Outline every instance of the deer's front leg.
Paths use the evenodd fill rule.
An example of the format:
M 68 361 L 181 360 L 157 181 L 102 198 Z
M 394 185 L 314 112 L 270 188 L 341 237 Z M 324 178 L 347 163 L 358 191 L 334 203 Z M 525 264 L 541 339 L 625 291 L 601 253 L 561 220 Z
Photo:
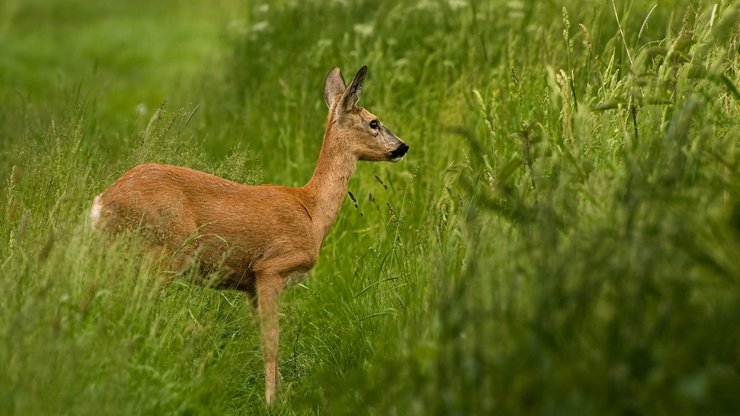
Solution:
M 274 250 L 281 255 L 268 257 L 255 265 L 255 283 L 257 299 L 257 304 L 260 321 L 265 362 L 265 398 L 269 405 L 274 400 L 278 378 L 277 362 L 279 330 L 279 295 L 288 280 L 292 276 L 305 273 L 311 269 L 315 262 L 315 257 L 303 251 L 297 250 Z
M 260 321 L 263 348 L 265 364 L 265 399 L 269 405 L 275 396 L 276 387 L 278 379 L 277 360 L 279 340 L 279 295 L 283 285 L 282 279 L 276 274 L 263 274 L 257 278 L 257 302 Z

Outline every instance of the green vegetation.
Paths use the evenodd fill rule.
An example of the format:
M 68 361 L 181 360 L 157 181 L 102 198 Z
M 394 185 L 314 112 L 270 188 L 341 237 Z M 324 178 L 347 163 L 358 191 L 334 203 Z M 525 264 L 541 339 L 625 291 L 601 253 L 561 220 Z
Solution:
M 273 414 L 734 414 L 740 407 L 740 261 L 740 58 L 739 8 L 736 2 L 627 2 L 279 1 L 242 5 L 234 1 L 84 2 L 9 1 L 0 5 L 0 282 L 0 414 L 265 414 L 259 335 L 242 293 L 205 289 L 184 279 L 163 287 L 132 241 L 105 242 L 85 229 L 91 199 L 130 166 L 148 160 L 185 165 L 244 182 L 302 185 L 312 173 L 327 115 L 321 96 L 324 75 L 339 64 L 348 78 L 364 63 L 371 70 L 362 102 L 412 147 L 401 164 L 361 163 L 350 185 L 351 193 L 309 279 L 286 292 L 282 300 L 281 356 L 282 394 Z

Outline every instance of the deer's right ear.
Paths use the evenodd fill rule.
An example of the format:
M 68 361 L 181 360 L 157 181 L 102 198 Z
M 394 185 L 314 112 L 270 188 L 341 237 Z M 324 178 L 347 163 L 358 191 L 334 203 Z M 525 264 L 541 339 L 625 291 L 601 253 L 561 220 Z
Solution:
M 338 104 L 344 112 L 349 112 L 355 106 L 359 100 L 362 93 L 362 89 L 367 73 L 367 67 L 365 64 L 357 73 L 341 97 L 341 102 Z
M 340 68 L 334 67 L 328 74 L 325 81 L 324 90 L 324 99 L 328 107 L 332 108 L 337 101 L 341 98 L 346 88 L 345 83 Z

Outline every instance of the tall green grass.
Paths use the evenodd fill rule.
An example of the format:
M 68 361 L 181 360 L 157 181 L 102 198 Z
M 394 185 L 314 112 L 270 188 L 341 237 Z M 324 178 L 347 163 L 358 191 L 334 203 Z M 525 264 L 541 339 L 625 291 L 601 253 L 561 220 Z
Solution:
M 287 291 L 282 300 L 280 367 L 282 379 L 280 402 L 272 413 L 467 414 L 730 414 L 737 409 L 738 359 L 740 214 L 738 8 L 734 2 L 570 2 L 284 2 L 246 4 L 240 14 L 200 21 L 205 34 L 224 21 L 211 63 L 185 81 L 161 68 L 157 52 L 136 49 L 149 76 L 140 76 L 125 62 L 94 79 L 62 65 L 62 78 L 74 80 L 78 87 L 50 85 L 48 97 L 23 99 L 3 88 L 8 104 L 0 108 L 2 223 L 0 227 L 0 363 L 0 412 L 7 414 L 265 414 L 259 334 L 241 293 L 204 289 L 184 279 L 166 287 L 142 258 L 135 241 L 108 242 L 86 231 L 90 200 L 129 166 L 149 160 L 186 165 L 240 181 L 302 185 L 310 177 L 321 140 L 326 109 L 321 98 L 322 79 L 332 66 L 341 65 L 347 79 L 364 63 L 371 68 L 362 102 L 412 147 L 401 164 L 361 163 L 350 185 L 349 197 L 308 281 Z M 180 28 L 193 18 L 186 5 L 173 2 L 119 24 L 149 27 L 175 15 Z M 163 106 L 149 102 L 141 115 L 131 110 L 150 87 L 172 98 Z M 125 85 L 120 102 L 111 104 L 98 82 L 110 79 Z M 42 17 L 60 25 L 91 9 L 69 1 L 70 13 Z M 20 77 L 18 90 L 30 97 L 49 81 Z M 19 40 L 16 17 L 3 20 L 2 42 Z M 165 56 L 174 69 L 192 61 L 179 52 Z M 91 43 L 105 51 L 117 38 L 102 38 Z M 62 52 L 80 46 L 77 38 L 58 44 Z M 35 13 L 16 13 L 32 25 Z M 178 50 L 177 35 L 172 35 L 168 50 Z M 222 12 L 240 8 L 223 1 Z

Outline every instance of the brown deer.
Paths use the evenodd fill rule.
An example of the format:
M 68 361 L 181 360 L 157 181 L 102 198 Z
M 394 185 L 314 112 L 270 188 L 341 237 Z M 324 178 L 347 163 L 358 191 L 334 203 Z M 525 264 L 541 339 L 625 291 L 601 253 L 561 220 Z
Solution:
M 106 190 L 95 198 L 90 214 L 93 227 L 115 234 L 124 230 L 132 230 L 143 236 L 155 257 L 169 260 L 173 271 L 181 271 L 194 263 L 202 274 L 214 272 L 219 279 L 215 286 L 245 291 L 260 321 L 265 364 L 265 399 L 269 404 L 274 400 L 278 375 L 277 364 L 279 330 L 278 308 L 279 294 L 290 280 L 310 271 L 316 262 L 322 242 L 337 216 L 348 189 L 348 182 L 359 160 L 382 161 L 399 161 L 410 148 L 379 121 L 377 117 L 358 105 L 368 68 L 363 65 L 347 88 L 339 68 L 332 68 L 325 81 L 324 98 L 329 110 L 323 142 L 314 173 L 306 185 L 297 188 L 269 185 L 253 186 L 236 183 L 210 174 L 181 167 L 152 163 L 139 165 L 127 171 Z

